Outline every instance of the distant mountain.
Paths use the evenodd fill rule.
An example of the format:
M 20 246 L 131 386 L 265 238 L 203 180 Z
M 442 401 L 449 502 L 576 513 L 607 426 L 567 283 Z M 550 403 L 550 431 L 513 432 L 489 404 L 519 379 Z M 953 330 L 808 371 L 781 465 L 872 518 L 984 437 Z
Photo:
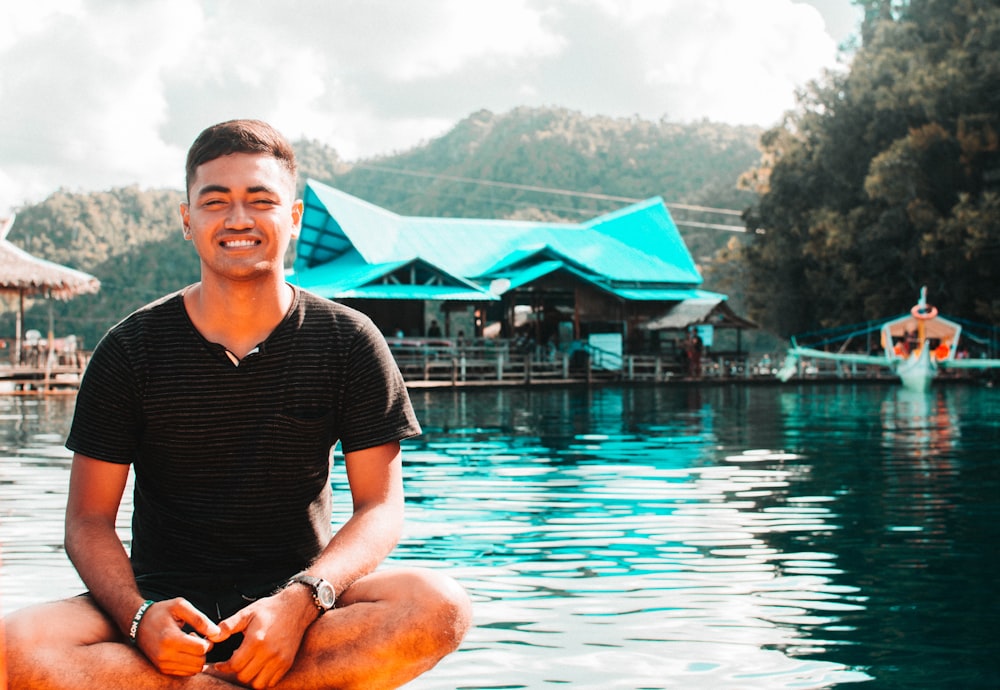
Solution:
M 586 116 L 569 110 L 520 108 L 501 115 L 479 110 L 442 136 L 399 154 L 352 162 L 343 161 L 333 149 L 313 140 L 294 141 L 300 167 L 300 184 L 309 176 L 401 214 L 445 217 L 530 218 L 577 222 L 626 205 L 628 200 L 662 196 L 666 202 L 742 210 L 756 199 L 750 193 L 737 189 L 738 176 L 758 163 L 760 129 L 703 122 L 687 124 Z M 93 273 L 103 282 L 100 293 L 53 305 L 57 336 L 72 332 L 83 337 L 85 347 L 92 347 L 110 325 L 153 298 L 197 280 L 199 263 L 191 247 L 182 239 L 177 211 L 183 192 L 130 187 L 87 194 L 57 192 L 41 203 L 22 209 L 9 239 L 34 254 Z M 672 209 L 693 256 L 707 269 L 712 257 L 737 235 L 725 231 L 690 229 L 684 221 L 740 225 L 739 218 Z M 39 304 L 26 315 L 26 328 L 48 329 L 48 306 Z M 0 334 L 13 333 L 13 315 L 9 310 L 0 316 Z M 708 287 L 734 272 L 727 270 L 715 276 L 706 270 Z
M 448 134 L 407 152 L 342 168 L 336 175 L 315 175 L 351 193 L 404 214 L 479 217 L 505 217 L 530 208 L 559 217 L 588 216 L 622 204 L 455 181 L 447 178 L 407 176 L 389 172 L 385 168 L 434 173 L 447 176 L 637 198 L 661 195 L 667 200 L 695 204 L 713 203 L 729 206 L 751 203 L 753 197 L 736 189 L 737 176 L 759 161 L 758 141 L 760 129 L 705 123 L 685 125 L 630 119 L 588 117 L 568 110 L 522 108 L 500 115 L 481 110 L 458 123 Z
M 307 152 L 300 164 L 303 179 L 310 176 L 397 213 L 424 216 L 545 219 L 577 222 L 620 207 L 627 202 L 598 195 L 635 199 L 662 196 L 666 202 L 741 210 L 756 201 L 754 194 L 737 189 L 738 177 L 759 162 L 759 128 L 705 122 L 686 124 L 587 116 L 565 109 L 518 109 L 499 115 L 483 110 L 468 116 L 442 137 L 400 154 L 348 164 L 317 142 L 297 142 L 296 148 Z M 700 231 L 680 227 L 696 259 L 706 261 L 729 237 L 719 230 Z M 739 218 L 673 209 L 675 220 L 739 225 Z M 562 190 L 578 194 L 558 194 L 528 187 Z

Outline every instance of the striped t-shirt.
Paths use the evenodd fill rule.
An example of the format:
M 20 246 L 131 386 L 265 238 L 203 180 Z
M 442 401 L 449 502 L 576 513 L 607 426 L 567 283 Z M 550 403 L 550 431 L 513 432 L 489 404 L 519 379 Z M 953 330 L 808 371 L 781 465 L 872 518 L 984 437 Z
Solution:
M 67 447 L 89 457 L 115 463 L 134 463 L 135 481 L 131 558 L 135 573 L 174 572 L 208 574 L 294 572 L 316 557 L 331 537 L 331 491 L 329 478 L 332 447 L 339 441 L 345 453 L 417 435 L 421 432 L 400 374 L 381 334 L 366 315 L 298 289 L 290 312 L 263 343 L 236 365 L 222 346 L 206 341 L 189 320 L 180 291 L 139 310 L 111 329 L 96 348 L 81 385 Z

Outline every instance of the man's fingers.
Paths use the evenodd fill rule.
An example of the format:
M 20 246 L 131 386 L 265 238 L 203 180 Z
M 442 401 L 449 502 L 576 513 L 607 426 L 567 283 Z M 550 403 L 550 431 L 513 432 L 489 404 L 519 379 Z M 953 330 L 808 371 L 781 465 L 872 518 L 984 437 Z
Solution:
M 187 624 L 196 632 L 203 637 L 216 642 L 226 639 L 227 635 L 222 635 L 219 626 L 185 599 L 177 598 L 168 602 L 171 606 L 171 613 L 181 626 Z
M 228 618 L 220 622 L 218 626 L 220 638 L 214 641 L 219 641 L 222 639 L 226 639 L 236 633 L 245 631 L 248 624 L 252 617 L 251 613 L 246 609 L 242 609 Z
M 176 598 L 156 603 L 149 608 L 139 627 L 139 642 L 142 651 L 161 673 L 174 676 L 189 676 L 197 674 L 204 667 L 206 654 L 213 648 L 213 642 L 203 636 L 207 633 L 218 633 L 218 627 L 183 598 Z
M 255 688 L 267 688 L 276 685 L 290 668 L 290 664 L 285 664 L 275 659 L 266 660 L 254 657 L 250 657 L 246 664 L 241 667 L 231 659 L 227 661 L 216 663 L 214 669 L 227 677 L 234 678 L 240 683 Z

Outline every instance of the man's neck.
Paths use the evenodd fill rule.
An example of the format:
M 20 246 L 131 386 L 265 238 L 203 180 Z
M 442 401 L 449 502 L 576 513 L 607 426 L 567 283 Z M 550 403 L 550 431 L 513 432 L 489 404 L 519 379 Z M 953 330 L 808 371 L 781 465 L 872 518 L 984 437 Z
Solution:
M 293 288 L 282 280 L 279 284 L 265 286 L 255 280 L 244 285 L 236 284 L 221 286 L 204 281 L 191 287 L 184 295 L 184 304 L 190 318 L 194 325 L 207 340 L 221 344 L 240 360 L 267 338 L 287 314 L 294 297 Z

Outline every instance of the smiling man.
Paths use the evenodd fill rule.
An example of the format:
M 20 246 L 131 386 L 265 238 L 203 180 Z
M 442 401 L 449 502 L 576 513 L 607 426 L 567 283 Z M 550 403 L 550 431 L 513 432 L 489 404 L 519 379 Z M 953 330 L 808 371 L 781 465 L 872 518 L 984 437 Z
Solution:
M 6 620 L 10 688 L 380 688 L 395 688 L 425 671 L 458 646 L 471 620 L 468 596 L 450 577 L 424 569 L 376 569 L 399 540 L 404 517 L 400 441 L 420 432 L 401 377 L 380 334 L 367 316 L 290 286 L 284 279 L 283 256 L 302 219 L 302 202 L 295 199 L 295 158 L 286 140 L 265 122 L 240 120 L 208 127 L 192 145 L 187 161 L 187 202 L 180 207 L 184 231 L 201 259 L 201 281 L 141 309 L 111 329 L 98 346 L 83 380 L 67 445 L 74 453 L 66 518 L 66 549 L 89 592 L 78 597 L 20 610 Z M 340 442 L 353 504 L 352 517 L 334 534 L 331 525 L 330 451 Z M 135 474 L 131 552 L 127 552 L 115 530 L 115 520 L 131 466 Z

